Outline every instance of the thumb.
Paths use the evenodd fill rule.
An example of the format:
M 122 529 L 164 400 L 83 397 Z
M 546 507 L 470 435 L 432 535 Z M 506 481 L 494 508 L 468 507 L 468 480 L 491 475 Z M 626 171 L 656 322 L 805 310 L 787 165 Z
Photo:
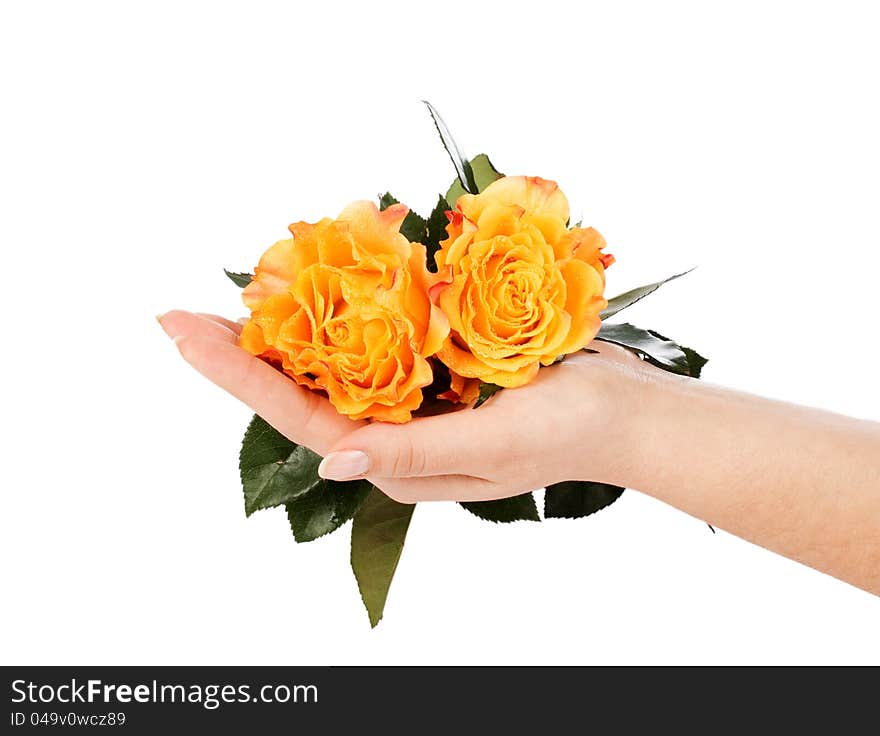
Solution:
M 460 412 L 416 419 L 402 425 L 375 423 L 352 432 L 334 446 L 321 462 L 318 472 L 321 477 L 333 480 L 347 480 L 365 477 L 396 478 L 467 474 L 477 453 L 472 439 L 468 441 L 468 431 Z M 469 435 L 473 437 L 473 425 Z

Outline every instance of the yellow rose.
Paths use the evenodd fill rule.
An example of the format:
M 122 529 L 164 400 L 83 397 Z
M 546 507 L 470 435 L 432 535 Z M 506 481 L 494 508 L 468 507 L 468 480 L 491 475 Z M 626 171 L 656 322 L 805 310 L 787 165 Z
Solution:
M 452 328 L 437 355 L 453 372 L 452 392 L 462 400 L 473 398 L 476 379 L 505 387 L 517 387 L 530 382 L 541 365 L 551 365 L 558 357 L 584 348 L 595 336 L 600 326 L 599 312 L 606 306 L 604 269 L 612 263 L 614 257 L 600 252 L 606 242 L 594 228 L 568 228 L 569 210 L 567 199 L 555 182 L 535 177 L 499 178 L 478 195 L 462 195 L 458 200 L 436 259 L 440 271 L 451 273 L 452 282 L 440 290 L 439 303 Z
M 371 202 L 357 202 L 347 207 L 336 221 L 326 218 L 315 224 L 301 222 L 289 226 L 294 238 L 277 242 L 262 257 L 252 282 L 243 290 L 243 300 L 252 313 L 241 334 L 240 344 L 244 349 L 275 364 L 298 383 L 325 392 L 336 409 L 353 419 L 371 418 L 396 423 L 406 422 L 422 402 L 422 388 L 432 382 L 432 369 L 427 358 L 437 352 L 448 333 L 447 319 L 430 301 L 428 291 L 440 278 L 427 272 L 425 246 L 411 243 L 398 231 L 408 209 L 397 204 L 381 212 Z

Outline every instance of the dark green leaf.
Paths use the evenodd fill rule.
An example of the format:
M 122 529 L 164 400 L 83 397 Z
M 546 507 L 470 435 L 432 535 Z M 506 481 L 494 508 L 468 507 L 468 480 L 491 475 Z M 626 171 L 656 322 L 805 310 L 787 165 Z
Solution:
M 608 506 L 619 498 L 624 491 L 622 487 L 597 482 L 565 481 L 547 487 L 545 494 L 544 509 L 545 518 L 578 518 L 590 515 Z
M 373 487 L 369 481 L 361 480 L 338 482 L 321 479 L 320 483 L 311 490 L 286 504 L 288 519 L 296 542 L 309 542 L 335 530 L 352 518 Z
M 440 248 L 440 242 L 444 240 L 448 237 L 446 229 L 449 220 L 446 214 L 450 209 L 448 202 L 444 197 L 438 195 L 438 200 L 427 221 L 426 226 L 427 236 L 424 242 L 427 252 L 427 263 L 428 269 L 432 272 L 436 272 L 437 268 L 435 258 L 435 254 Z
M 688 373 L 691 377 L 700 378 L 703 367 L 708 363 L 708 359 L 702 356 L 692 349 L 684 346 L 680 346 L 687 358 L 688 364 Z
M 479 395 L 473 407 L 475 409 L 479 407 L 484 403 L 492 396 L 503 388 L 503 387 L 488 383 L 481 382 L 479 388 Z
M 427 224 L 424 218 L 420 216 L 412 210 L 409 210 L 401 225 L 399 232 L 412 242 L 421 243 L 425 242 Z M 379 204 L 382 211 L 395 204 L 400 202 L 387 192 L 379 197 Z
M 512 497 L 490 501 L 474 502 L 463 502 L 459 504 L 475 515 L 483 519 L 494 522 L 511 522 L 520 520 L 541 521 L 533 495 L 529 492 Z
M 389 588 L 398 564 L 411 518 L 415 505 L 399 504 L 374 487 L 354 516 L 351 541 L 351 565 L 358 584 L 362 599 L 369 615 L 371 626 L 375 627 L 382 617 Z
M 239 287 L 243 288 L 250 284 L 253 279 L 253 275 L 249 273 L 244 273 L 230 272 L 229 270 L 223 269 L 228 278 Z
M 380 211 L 384 211 L 389 207 L 400 202 L 388 192 L 378 197 Z
M 321 458 L 309 449 L 295 444 L 278 432 L 261 418 L 255 415 L 247 429 L 243 439 L 239 460 L 240 475 L 245 497 L 245 511 L 248 516 L 257 510 L 277 506 L 291 501 L 315 488 L 321 481 L 316 471 Z
M 504 175 L 497 171 L 486 154 L 483 153 L 476 156 L 470 162 L 478 192 L 482 192 L 490 184 Z M 446 201 L 454 205 L 459 196 L 466 193 L 460 182 L 457 180 L 452 183 L 446 195 Z
M 413 211 L 410 210 L 401 224 L 400 231 L 409 241 L 416 243 L 423 243 L 426 238 L 426 229 L 427 225 L 426 220 Z
M 688 367 L 688 371 L 687 375 L 694 378 L 700 378 L 702 369 L 708 362 L 708 359 L 702 356 L 693 349 L 680 345 L 678 346 L 683 352 L 687 359 Z M 669 338 L 653 330 L 648 331 L 653 335 L 662 340 L 670 341 Z
M 687 356 L 679 346 L 670 340 L 659 337 L 654 333 L 634 326 L 628 323 L 616 324 L 603 323 L 596 338 L 598 340 L 610 342 L 632 350 L 638 353 L 654 365 L 668 371 L 682 375 L 689 375 L 689 368 Z
M 423 100 L 429 111 L 446 150 L 455 168 L 459 181 L 466 191 L 475 194 L 479 192 L 470 163 L 459 148 L 442 118 L 434 107 L 427 101 Z
M 604 320 L 609 318 L 651 294 L 665 284 L 686 275 L 695 269 L 692 268 L 687 271 L 677 274 L 660 281 L 628 291 L 613 298 L 608 301 L 608 306 L 600 313 L 600 318 Z

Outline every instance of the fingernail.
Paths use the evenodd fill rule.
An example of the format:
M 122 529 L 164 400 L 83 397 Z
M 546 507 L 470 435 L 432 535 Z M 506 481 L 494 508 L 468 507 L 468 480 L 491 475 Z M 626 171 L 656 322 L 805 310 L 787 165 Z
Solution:
M 361 451 L 341 451 L 328 454 L 321 462 L 318 468 L 318 474 L 324 479 L 342 481 L 360 477 L 366 474 L 369 468 L 369 457 Z
M 155 315 L 155 320 L 161 324 L 162 320 L 166 313 L 160 313 Z

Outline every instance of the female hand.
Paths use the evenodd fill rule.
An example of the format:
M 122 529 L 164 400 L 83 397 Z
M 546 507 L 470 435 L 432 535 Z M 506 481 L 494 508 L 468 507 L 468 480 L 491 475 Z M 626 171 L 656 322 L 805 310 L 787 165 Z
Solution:
M 446 414 L 415 419 L 404 425 L 356 422 L 338 414 L 326 398 L 295 384 L 292 380 L 236 346 L 240 325 L 217 316 L 173 311 L 162 316 L 159 323 L 176 342 L 182 356 L 203 375 L 244 402 L 285 436 L 325 457 L 318 471 L 326 478 L 338 480 L 367 477 L 395 500 L 407 503 L 430 500 L 481 501 L 516 495 L 567 479 L 624 483 L 626 455 L 618 450 L 627 446 L 642 386 L 662 374 L 621 348 L 605 343 L 594 343 L 595 354 L 579 353 L 540 371 L 535 381 L 519 389 L 500 391 L 475 412 L 467 408 Z
M 594 342 L 595 354 L 580 353 L 542 371 L 528 386 L 498 393 L 475 412 L 465 408 L 448 414 L 416 419 L 405 425 L 355 422 L 338 414 L 329 402 L 237 347 L 238 325 L 223 318 L 175 311 L 160 317 L 160 323 L 175 340 L 183 357 L 205 376 L 246 403 L 284 435 L 325 457 L 318 472 L 331 479 L 367 478 L 394 499 L 406 503 L 429 500 L 487 501 L 532 490 L 563 480 L 593 480 L 638 489 L 732 533 L 878 594 L 880 589 L 880 424 L 766 399 L 667 374 L 612 345 Z

